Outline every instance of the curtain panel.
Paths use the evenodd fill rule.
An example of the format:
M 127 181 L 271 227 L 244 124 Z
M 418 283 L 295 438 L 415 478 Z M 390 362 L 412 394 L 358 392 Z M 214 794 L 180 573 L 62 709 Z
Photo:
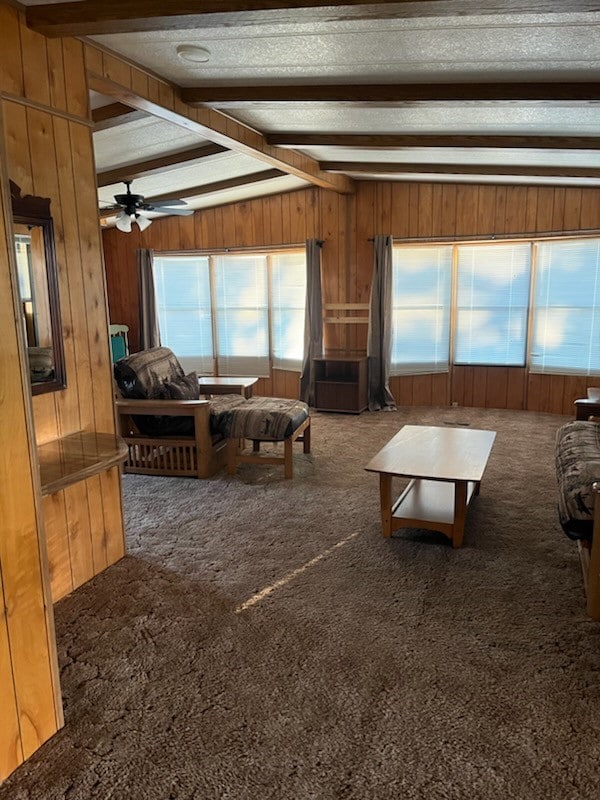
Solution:
M 300 398 L 310 405 L 314 405 L 315 399 L 315 380 L 313 359 L 323 354 L 323 333 L 321 275 L 321 242 L 315 238 L 306 241 L 306 260 L 307 280 L 304 343 L 304 357 L 300 385 Z
M 139 350 L 144 350 L 160 346 L 160 337 L 156 298 L 152 265 L 153 259 L 153 249 L 139 249 L 135 252 L 137 257 L 138 278 L 139 319 L 140 323 L 139 338 Z
M 395 411 L 397 407 L 389 386 L 389 379 L 391 364 L 392 338 L 392 237 L 388 235 L 379 235 L 374 237 L 374 265 L 370 301 L 367 353 L 368 357 L 368 406 L 370 411 L 384 410 Z

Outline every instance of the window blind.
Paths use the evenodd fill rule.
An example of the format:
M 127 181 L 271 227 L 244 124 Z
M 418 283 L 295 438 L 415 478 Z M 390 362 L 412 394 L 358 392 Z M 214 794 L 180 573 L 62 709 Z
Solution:
M 153 270 L 161 339 L 162 344 L 170 348 L 175 354 L 186 372 L 193 371 L 206 375 L 214 375 L 214 354 L 211 309 L 211 295 L 208 257 L 154 257 L 153 262 Z
M 223 376 L 250 376 L 265 377 L 270 375 L 267 259 L 265 255 L 230 254 L 213 257 L 216 313 L 216 346 L 219 374 Z
M 273 367 L 293 371 L 301 371 L 304 349 L 304 330 L 306 295 L 306 256 L 304 251 L 295 253 L 283 253 L 275 254 L 270 257 L 271 291 L 271 303 L 272 315 L 271 322 Z
M 533 306 L 534 321 L 530 357 L 530 371 L 540 373 L 571 374 L 591 375 L 600 373 L 600 239 L 541 242 L 538 244 Z
M 393 250 L 393 270 L 392 291 L 393 295 L 392 344 L 391 375 L 447 372 L 449 365 L 451 284 L 452 270 L 452 246 L 425 246 L 421 247 L 395 246 Z
M 454 353 L 454 363 L 464 365 L 489 365 L 524 366 L 525 362 L 531 264 L 531 243 L 506 244 L 490 243 L 490 244 L 458 246 L 457 284 Z

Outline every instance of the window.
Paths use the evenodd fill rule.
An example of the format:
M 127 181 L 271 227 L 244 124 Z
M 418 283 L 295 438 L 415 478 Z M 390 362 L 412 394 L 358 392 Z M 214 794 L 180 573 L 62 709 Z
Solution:
M 493 244 L 457 246 L 457 287 L 454 341 L 454 363 L 465 365 L 490 365 L 521 366 L 525 365 L 531 264 L 531 247 L 530 243 L 508 244 Z
M 231 253 L 215 255 L 188 255 L 155 257 L 153 262 L 161 341 L 173 350 L 186 370 L 194 370 L 204 374 L 248 376 L 269 376 L 271 363 L 274 368 L 300 371 L 303 357 L 306 284 L 306 259 L 304 250 L 290 250 L 268 253 Z
M 245 375 L 269 376 L 268 295 L 267 262 L 266 256 L 241 255 L 214 256 L 215 294 L 215 309 L 219 374 L 224 376 Z
M 436 246 L 406 247 L 394 247 L 393 260 L 393 285 L 392 360 L 391 375 L 426 373 L 447 371 L 449 362 L 451 280 L 452 272 L 452 246 Z
M 306 259 L 305 252 L 275 254 L 270 257 L 271 264 L 272 346 L 273 368 L 301 371 L 304 352 L 304 332 L 306 293 Z
M 172 349 L 180 361 L 185 371 L 196 371 L 202 374 L 214 374 L 214 352 L 211 307 L 211 294 L 208 258 L 203 256 L 187 257 L 154 257 L 153 268 L 159 325 L 162 343 Z
M 533 332 L 530 357 L 531 371 L 543 373 L 573 373 L 585 375 L 600 374 L 600 239 L 539 242 L 537 246 L 537 263 L 533 307 Z
M 524 366 L 528 363 L 531 372 L 590 375 L 600 373 L 600 238 L 536 241 L 464 243 L 448 245 L 395 245 L 393 255 L 392 375 L 448 371 L 450 350 L 453 363 L 459 365 Z

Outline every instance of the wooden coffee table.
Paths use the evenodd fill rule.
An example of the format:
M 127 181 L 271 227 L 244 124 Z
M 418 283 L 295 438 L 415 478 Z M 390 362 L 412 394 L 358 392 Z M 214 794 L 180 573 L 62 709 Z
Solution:
M 404 527 L 424 528 L 439 531 L 448 537 L 455 548 L 461 547 L 467 508 L 474 495 L 479 493 L 480 484 L 496 434 L 492 431 L 460 428 L 406 425 L 373 457 L 365 469 L 380 474 L 380 496 L 383 537 L 390 537 L 395 530 Z M 407 477 L 412 479 L 398 499 L 392 500 L 392 477 Z

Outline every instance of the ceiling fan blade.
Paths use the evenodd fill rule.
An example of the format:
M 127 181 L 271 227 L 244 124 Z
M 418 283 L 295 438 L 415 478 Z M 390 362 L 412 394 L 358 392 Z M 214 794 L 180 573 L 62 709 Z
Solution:
M 190 208 L 181 208 L 173 207 L 167 208 L 153 207 L 151 210 L 156 212 L 169 214 L 182 216 L 186 216 L 194 214 L 194 209 Z
M 150 202 L 149 205 L 155 208 L 162 206 L 168 207 L 175 206 L 183 206 L 187 205 L 186 201 L 179 199 L 168 199 L 166 200 L 160 200 L 155 203 Z
M 132 224 L 131 217 L 123 211 L 118 215 L 116 222 L 116 227 L 120 230 L 127 233 L 131 232 L 132 228 Z

